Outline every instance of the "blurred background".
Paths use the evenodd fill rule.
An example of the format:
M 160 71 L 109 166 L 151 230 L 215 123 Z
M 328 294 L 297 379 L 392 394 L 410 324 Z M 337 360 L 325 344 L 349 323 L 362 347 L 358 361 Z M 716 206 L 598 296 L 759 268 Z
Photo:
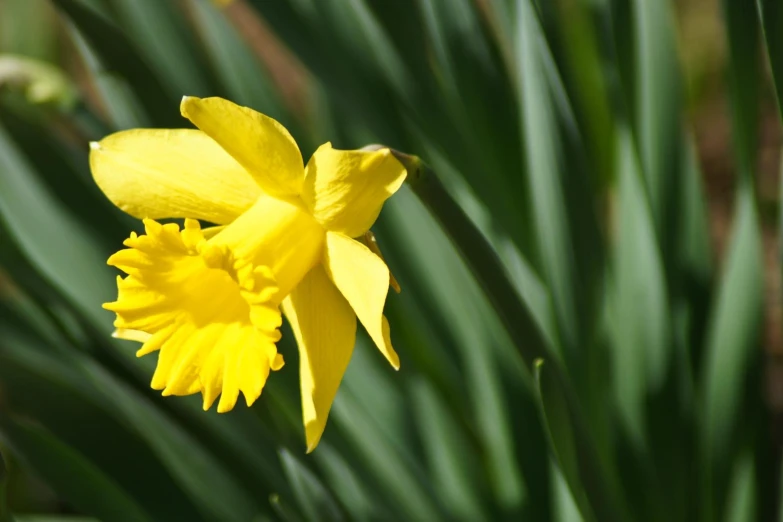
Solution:
M 0 0 L 0 521 L 320 521 L 343 520 L 721 521 L 782 520 L 783 364 L 780 234 L 781 115 L 776 95 L 783 83 L 783 6 L 775 0 L 290 0 Z M 393 373 L 362 332 L 319 448 L 305 456 L 298 386 L 298 355 L 287 325 L 280 347 L 288 366 L 273 375 L 257 404 L 224 414 L 201 411 L 199 397 L 163 398 L 148 387 L 156 354 L 137 360 L 135 343 L 111 339 L 113 316 L 99 305 L 115 298 L 115 272 L 104 261 L 140 223 L 116 210 L 91 182 L 87 142 L 128 127 L 189 127 L 178 111 L 181 95 L 221 96 L 273 116 L 291 131 L 306 158 L 325 140 L 342 149 L 380 143 L 423 157 L 490 245 L 474 245 L 438 225 L 438 211 L 406 187 L 387 203 L 374 231 L 403 293 L 390 295 L 386 309 L 403 369 Z M 497 253 L 508 287 L 523 305 L 519 317 L 500 306 L 470 254 L 472 246 Z M 546 372 L 562 367 L 564 394 L 547 384 Z M 521 323 L 532 325 L 530 338 L 511 335 Z

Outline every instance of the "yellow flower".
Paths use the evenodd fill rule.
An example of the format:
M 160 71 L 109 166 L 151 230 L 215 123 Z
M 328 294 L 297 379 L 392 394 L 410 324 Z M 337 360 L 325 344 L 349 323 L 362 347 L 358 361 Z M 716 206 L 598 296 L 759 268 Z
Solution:
M 169 396 L 202 393 L 206 410 L 221 393 L 218 412 L 232 410 L 241 391 L 250 405 L 260 394 L 270 370 L 282 368 L 282 358 L 276 351 L 282 308 L 299 344 L 303 414 L 308 452 L 315 448 L 323 432 L 327 415 L 354 348 L 357 316 L 392 367 L 399 368 L 399 359 L 391 344 L 383 309 L 390 282 L 390 271 L 371 242 L 367 245 L 353 238 L 366 237 L 385 200 L 399 189 L 407 172 L 387 149 L 372 152 L 335 150 L 327 143 L 319 148 L 304 167 L 300 151 L 287 130 L 274 119 L 222 99 L 184 97 L 180 112 L 201 130 L 132 130 L 119 132 L 91 145 L 90 164 L 97 185 L 116 206 L 133 216 L 144 219 L 146 235 L 131 234 L 123 249 L 108 260 L 128 275 L 118 279 L 118 300 L 103 306 L 116 313 L 117 337 L 144 342 L 137 355 L 161 351 L 151 386 Z M 159 218 L 186 218 L 184 228 L 155 222 Z M 197 219 L 219 225 L 202 230 Z

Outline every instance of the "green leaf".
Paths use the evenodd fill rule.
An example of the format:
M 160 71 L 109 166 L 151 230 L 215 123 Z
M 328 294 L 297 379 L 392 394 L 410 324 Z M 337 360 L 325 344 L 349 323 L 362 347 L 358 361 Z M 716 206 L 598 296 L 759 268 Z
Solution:
M 469 408 L 470 423 L 475 423 L 486 455 L 490 484 L 498 504 L 510 512 L 517 512 L 524 503 L 526 489 L 513 456 L 513 435 L 511 431 L 511 419 L 503 396 L 497 351 L 504 349 L 513 352 L 510 340 L 498 330 L 502 327 L 492 313 L 485 297 L 464 264 L 457 259 L 457 253 L 422 206 L 408 193 L 401 193 L 387 205 L 386 216 L 395 226 L 395 250 L 401 261 L 409 263 L 409 272 L 417 278 L 410 285 L 421 290 L 432 307 L 430 323 L 437 321 L 445 326 L 434 333 L 447 346 L 447 356 L 461 368 L 462 374 L 455 390 Z M 485 255 L 493 255 L 492 247 L 486 246 Z M 519 379 L 521 371 L 514 376 Z
M 157 78 L 164 82 L 168 92 L 177 95 L 209 96 L 211 89 L 198 55 L 195 40 L 184 21 L 183 13 L 174 3 L 155 0 L 107 0 L 106 2 L 115 15 L 115 21 L 126 33 L 154 71 Z
M 340 501 L 352 519 L 357 520 L 369 520 L 381 513 L 383 509 L 376 500 L 373 494 L 369 491 L 370 485 L 363 481 L 352 464 L 353 454 L 346 454 L 344 458 L 326 442 L 321 442 L 313 455 L 318 462 L 324 476 L 324 480 L 334 494 Z
M 713 259 L 706 199 L 695 145 L 691 136 L 683 148 L 682 165 L 680 169 L 682 179 L 682 190 L 680 207 L 682 211 L 678 250 L 680 258 L 679 265 L 682 272 L 682 294 L 688 305 L 688 328 L 684 342 L 686 352 L 682 360 L 681 375 L 686 379 L 684 403 L 691 403 L 695 376 L 700 373 L 700 368 L 703 361 L 704 339 L 714 276 Z
M 728 64 L 727 79 L 730 93 L 734 149 L 736 156 L 736 163 L 740 174 L 746 181 L 750 179 L 755 171 L 755 163 L 758 141 L 759 55 L 758 49 L 759 41 L 759 23 L 756 12 L 748 7 L 748 3 L 742 0 L 722 0 L 724 20 L 728 45 Z
M 755 202 L 749 190 L 741 190 L 736 203 L 733 229 L 718 293 L 709 322 L 704 380 L 701 395 L 704 406 L 704 417 L 701 436 L 705 456 L 704 469 L 707 487 L 713 488 L 713 496 L 705 498 L 705 502 L 718 504 L 722 500 L 729 466 L 733 455 L 733 442 L 744 425 L 742 399 L 749 370 L 761 355 L 758 345 L 763 306 L 762 259 L 762 247 Z
M 669 3 L 650 2 L 645 0 L 633 0 L 633 18 L 636 41 L 636 85 L 635 127 L 642 169 L 649 199 L 649 206 L 665 256 L 671 248 L 671 237 L 677 228 L 677 206 L 679 189 L 678 172 L 679 151 L 682 142 L 681 135 L 682 89 L 675 45 L 673 14 Z
M 630 436 L 636 450 L 644 452 L 647 445 L 646 402 L 648 395 L 657 391 L 664 385 L 671 358 L 671 329 L 664 268 L 656 238 L 653 217 L 648 201 L 639 164 L 629 132 L 621 128 L 618 132 L 617 154 L 618 206 L 618 231 L 615 251 L 614 312 L 613 316 L 614 340 L 613 346 L 616 399 L 623 424 Z
M 131 89 L 129 83 L 124 79 L 103 66 L 101 59 L 92 48 L 76 25 L 70 23 L 66 25 L 70 37 L 74 44 L 76 51 L 84 63 L 89 76 L 95 86 L 96 96 L 102 103 L 111 127 L 117 130 L 151 126 L 150 118 L 145 112 L 144 107 Z M 98 135 L 96 139 L 104 136 Z
M 340 509 L 329 492 L 314 473 L 305 466 L 287 450 L 280 450 L 280 459 L 288 481 L 291 485 L 299 507 L 305 515 L 306 520 L 310 522 L 333 521 L 341 521 L 345 519 Z
M 78 28 L 93 50 L 101 59 L 105 66 L 114 70 L 126 80 L 135 92 L 150 118 L 160 126 L 175 128 L 182 125 L 179 109 L 180 94 L 166 90 L 159 78 L 120 29 L 102 15 L 88 7 L 81 0 L 52 0 L 55 4 Z
M 783 32 L 783 4 L 775 0 L 757 0 L 757 4 L 762 25 L 763 32 L 765 39 L 767 54 L 777 95 L 778 106 L 780 113 L 781 119 L 783 119 L 783 40 L 780 36 Z
M 593 11 L 598 7 L 582 0 L 556 0 L 557 23 L 547 29 L 556 31 L 558 38 L 548 44 L 553 52 L 558 55 L 557 63 L 563 77 L 562 87 L 572 101 L 577 125 L 585 144 L 585 162 L 590 164 L 586 174 L 592 180 L 594 187 L 601 187 L 610 181 L 614 156 L 614 124 L 609 89 L 609 80 L 603 72 L 606 65 L 600 53 L 604 29 L 599 23 L 593 23 Z
M 102 251 L 91 236 L 82 228 L 74 218 L 40 183 L 36 174 L 12 142 L 4 128 L 0 126 L 0 189 L 0 216 L 22 251 L 39 272 L 71 301 L 84 316 L 89 317 L 97 324 L 104 324 L 106 334 L 110 332 L 106 317 L 100 307 L 101 303 L 110 301 L 112 297 L 110 286 L 113 278 L 110 270 L 105 264 L 108 252 Z
M 562 356 L 567 360 L 575 347 L 578 334 L 574 296 L 575 280 L 573 269 L 573 253 L 568 239 L 569 233 L 560 180 L 561 176 L 559 159 L 561 151 L 540 57 L 539 43 L 542 37 L 535 12 L 527 0 L 520 0 L 517 4 L 518 37 L 517 48 L 519 67 L 521 102 L 524 115 L 525 147 L 528 164 L 528 175 L 531 186 L 531 202 L 535 220 L 541 264 L 551 294 L 563 351 Z
M 479 473 L 478 463 L 471 456 L 475 454 L 475 450 L 468 442 L 445 406 L 427 381 L 419 379 L 413 382 L 412 392 L 416 418 L 427 461 L 427 466 L 435 487 L 449 510 L 449 518 L 456 520 L 485 520 L 489 517 L 482 509 L 478 491 L 470 479 Z
M 296 129 L 297 123 L 284 105 L 282 97 L 269 73 L 227 19 L 224 13 L 216 8 L 211 0 L 190 0 L 188 4 L 192 11 L 194 23 L 200 34 L 202 45 L 219 80 L 223 84 L 230 99 L 236 103 L 253 108 L 278 120 L 291 131 L 302 149 L 310 148 L 302 145 L 303 132 Z
M 11 517 L 8 504 L 8 495 L 9 473 L 3 453 L 4 448 L 0 448 L 0 522 L 11 522 Z
M 97 417 L 105 427 L 113 428 L 114 437 L 120 437 L 142 457 L 154 460 L 170 478 L 165 488 L 175 488 L 170 502 L 173 509 L 190 512 L 195 505 L 206 519 L 235 520 L 249 520 L 261 509 L 226 467 L 204 448 L 193 435 L 165 415 L 146 398 L 128 387 L 87 357 L 63 346 L 56 350 L 19 335 L 12 324 L 0 324 L 3 333 L 0 354 L 4 361 L 0 368 L 4 380 L 14 385 L 14 401 L 43 419 L 51 430 L 68 436 L 70 445 L 93 443 L 79 449 L 83 453 L 95 451 L 105 459 L 107 450 L 116 451 L 102 443 L 100 430 L 90 431 L 89 425 L 74 424 L 72 418 L 81 414 Z M 49 407 L 48 404 L 64 401 L 61 407 Z M 81 428 L 87 431 L 80 437 L 75 436 Z M 44 400 L 35 400 L 45 392 L 48 398 Z M 189 502 L 193 505 L 177 506 L 177 502 Z M 146 483 L 137 484 L 131 487 L 146 488 Z M 152 486 L 156 478 L 149 481 Z
M 565 480 L 559 467 L 553 462 L 552 483 L 553 481 L 554 499 L 553 520 L 557 522 L 585 522 L 585 518 L 582 515 Z
M 376 22 L 368 12 L 363 0 L 352 1 L 347 4 L 331 2 L 269 2 L 260 0 L 250 2 L 283 40 L 327 88 L 335 100 L 344 120 L 357 120 L 373 129 L 386 143 L 404 143 L 403 122 L 397 110 L 398 103 L 390 86 L 384 82 L 382 64 L 375 61 L 374 50 L 381 48 L 395 56 L 384 32 L 370 33 Z M 401 62 L 395 57 L 392 62 L 393 67 Z
M 338 426 L 351 459 L 361 463 L 377 487 L 383 488 L 383 496 L 398 513 L 398 518 L 409 519 L 435 520 L 440 518 L 438 504 L 430 483 L 420 464 L 420 460 L 406 443 L 405 418 L 406 404 L 390 374 L 388 366 L 371 348 L 363 337 L 357 343 L 349 368 L 344 378 L 341 390 L 331 410 L 330 421 Z
M 105 520 L 115 520 L 119 522 L 140 522 L 153 520 L 113 479 L 102 472 L 76 451 L 59 441 L 50 434 L 28 421 L 14 419 L 3 416 L 0 420 L 0 428 L 13 447 L 42 477 L 57 493 L 68 499 L 71 504 L 79 510 Z
M 541 411 L 547 430 L 550 448 L 582 518 L 587 521 L 597 520 L 589 499 L 583 488 L 579 470 L 579 460 L 572 425 L 569 417 L 567 401 L 547 364 L 543 359 L 538 359 L 534 367 L 534 374 Z
M 742 454 L 736 462 L 731 484 L 728 493 L 725 522 L 742 522 L 752 520 L 758 520 L 758 509 L 756 503 L 756 492 L 757 488 L 756 479 L 756 473 L 752 452 L 749 451 Z
M 473 275 L 482 286 L 486 297 L 513 340 L 517 350 L 526 364 L 532 365 L 534 359 L 540 356 L 551 363 L 555 371 L 559 371 L 557 359 L 552 356 L 540 330 L 527 305 L 515 293 L 504 268 L 491 245 L 448 194 L 433 172 L 417 158 L 397 153 L 397 157 L 409 169 L 408 183 L 444 229 L 468 266 L 473 269 Z M 558 384 L 568 400 L 568 416 L 577 435 L 580 477 L 585 476 L 584 482 L 589 489 L 594 508 L 600 509 L 602 520 L 612 520 L 619 517 L 617 503 L 609 490 L 608 479 L 601 464 L 578 405 L 578 399 L 569 383 L 562 375 L 558 375 Z
M 447 158 L 483 202 L 492 205 L 494 217 L 525 255 L 530 256 L 535 248 L 531 214 L 527 205 L 520 205 L 519 201 L 529 201 L 529 190 L 524 175 L 524 157 L 519 153 L 520 131 L 517 98 L 509 71 L 514 69 L 510 42 L 498 41 L 493 28 L 488 27 L 484 18 L 493 3 L 477 4 L 468 0 L 417 0 L 418 7 L 407 10 L 421 14 L 421 32 L 424 38 L 415 54 L 430 58 L 424 71 L 417 71 L 416 77 L 424 87 L 413 108 L 420 129 Z M 410 51 L 405 63 L 416 63 Z M 401 23 L 413 25 L 408 14 Z M 400 32 L 391 27 L 390 33 Z M 421 141 L 417 136 L 414 146 Z
M 128 233 L 129 227 L 137 222 L 115 208 L 101 192 L 92 178 L 84 149 L 66 142 L 44 122 L 34 121 L 11 107 L 0 106 L 0 116 L 10 136 L 50 194 L 77 219 L 79 225 L 98 245 L 107 247 L 117 245 Z

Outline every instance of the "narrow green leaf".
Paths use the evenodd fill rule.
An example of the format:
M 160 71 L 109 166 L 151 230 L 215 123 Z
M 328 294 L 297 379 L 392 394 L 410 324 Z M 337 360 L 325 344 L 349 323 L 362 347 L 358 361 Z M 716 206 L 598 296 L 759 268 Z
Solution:
M 166 90 L 155 73 L 120 29 L 106 18 L 87 6 L 80 0 L 52 0 L 55 4 L 79 29 L 94 51 L 101 59 L 106 67 L 114 68 L 132 87 L 146 111 L 156 124 L 167 127 L 180 127 L 182 121 L 179 112 L 180 94 Z
M 742 399 L 749 370 L 761 355 L 758 345 L 759 328 L 762 322 L 763 284 L 762 248 L 756 207 L 751 190 L 741 190 L 736 203 L 733 229 L 718 293 L 709 322 L 704 380 L 701 392 L 704 406 L 704 418 L 701 437 L 705 454 L 706 485 L 714 491 L 712 498 L 706 497 L 704 502 L 719 504 L 723 496 L 729 465 L 733 455 L 732 442 L 743 427 Z
M 194 23 L 200 35 L 204 50 L 231 100 L 241 105 L 253 108 L 278 120 L 291 131 L 302 149 L 303 147 L 300 140 L 304 138 L 301 132 L 295 132 L 297 123 L 284 105 L 281 95 L 268 72 L 242 39 L 235 29 L 226 18 L 224 13 L 217 9 L 211 0 L 190 0 L 188 4 L 192 11 Z
M 513 351 L 510 341 L 497 331 L 502 327 L 493 316 L 485 298 L 465 265 L 456 258 L 457 254 L 422 206 L 408 193 L 400 193 L 385 209 L 385 218 L 395 225 L 395 249 L 401 260 L 410 264 L 410 274 L 416 274 L 414 287 L 427 290 L 421 294 L 430 296 L 433 319 L 443 324 L 444 328 L 436 332 L 439 337 L 447 336 L 446 345 L 453 350 L 447 353 L 462 369 L 462 381 L 457 391 L 468 406 L 471 422 L 476 424 L 486 455 L 490 483 L 497 503 L 512 512 L 519 510 L 525 497 L 525 487 L 513 455 L 513 436 L 511 430 L 511 420 L 503 394 L 497 356 L 492 353 L 504 348 Z
M 553 470 L 551 475 L 553 483 L 554 498 L 553 507 L 553 520 L 556 522 L 585 522 L 585 518 L 582 515 L 574 499 L 571 491 L 559 467 L 553 462 L 552 466 Z
M 424 71 L 417 71 L 418 82 L 426 86 L 413 108 L 418 117 L 416 121 L 425 135 L 437 145 L 485 204 L 491 204 L 496 221 L 528 257 L 535 249 L 529 207 L 518 203 L 529 199 L 529 190 L 524 175 L 524 157 L 519 153 L 520 131 L 515 84 L 509 73 L 514 67 L 508 42 L 498 42 L 492 29 L 487 26 L 485 16 L 492 3 L 480 6 L 470 0 L 416 0 L 421 19 L 421 31 L 425 38 L 416 51 L 417 56 L 430 57 Z M 414 58 L 408 57 L 406 62 L 415 62 Z M 422 141 L 417 138 L 414 145 Z
M 618 133 L 617 160 L 619 190 L 618 197 L 618 236 L 615 252 L 616 279 L 614 285 L 615 295 L 614 346 L 614 364 L 616 379 L 616 396 L 622 420 L 637 449 L 643 451 L 646 446 L 646 422 L 645 405 L 648 394 L 656 391 L 663 385 L 669 365 L 671 332 L 664 270 L 656 240 L 653 217 L 646 196 L 639 164 L 629 132 L 621 129 Z
M 556 0 L 557 17 L 558 23 L 550 29 L 556 29 L 559 37 L 556 42 L 551 42 L 550 46 L 554 51 L 559 50 L 561 57 L 558 61 L 563 77 L 563 87 L 572 103 L 579 131 L 584 138 L 587 162 L 591 163 L 587 174 L 596 186 L 602 186 L 609 182 L 613 169 L 614 154 L 613 117 L 609 92 L 609 81 L 604 72 L 605 64 L 601 55 L 601 39 L 605 33 L 600 24 L 594 22 L 592 11 L 596 6 L 582 0 Z
M 227 468 L 205 449 L 194 436 L 164 414 L 147 399 L 118 380 L 103 368 L 82 354 L 64 347 L 46 347 L 16 333 L 14 325 L 0 323 L 3 341 L 0 345 L 0 355 L 3 359 L 0 371 L 9 383 L 15 382 L 15 399 L 34 413 L 45 417 L 51 430 L 70 434 L 70 445 L 82 444 L 103 435 L 98 432 L 90 432 L 81 440 L 74 437 L 81 425 L 72 425 L 72 416 L 84 412 L 101 418 L 134 448 L 148 459 L 152 457 L 171 478 L 166 488 L 174 487 L 179 502 L 191 502 L 193 506 L 184 506 L 190 512 L 195 505 L 206 519 L 234 520 L 238 521 L 251 519 L 263 508 L 254 501 Z M 62 408 L 48 408 L 49 401 L 59 402 L 61 397 L 65 402 Z M 79 448 L 82 453 L 93 451 L 93 447 Z M 48 398 L 44 401 L 35 399 L 44 393 Z M 96 444 L 95 451 L 102 450 Z
M 11 517 L 8 504 L 8 496 L 9 472 L 5 461 L 4 452 L 4 448 L 0 447 L 0 522 L 11 522 Z
M 748 451 L 742 454 L 737 460 L 728 494 L 725 522 L 743 522 L 753 520 L 758 520 L 758 509 L 756 503 L 757 490 L 756 473 L 752 452 Z
M 78 54 L 84 62 L 88 74 L 95 86 L 96 95 L 101 101 L 111 127 L 118 130 L 152 126 L 151 119 L 145 112 L 144 107 L 131 89 L 127 80 L 115 74 L 109 68 L 102 66 L 102 61 L 85 38 L 80 30 L 73 22 L 68 22 L 66 27 Z M 99 138 L 104 136 L 95 136 Z
M 635 121 L 642 170 L 649 197 L 649 205 L 663 250 L 663 255 L 667 255 L 671 235 L 676 229 L 677 206 L 679 186 L 677 172 L 681 134 L 681 82 L 675 46 L 674 20 L 670 2 L 652 2 L 645 0 L 633 0 L 633 4 L 637 65 Z
M 135 43 L 136 48 L 142 52 L 146 62 L 151 65 L 157 77 L 166 84 L 167 91 L 176 94 L 202 96 L 211 95 L 210 86 L 196 52 L 195 40 L 184 22 L 183 14 L 174 3 L 155 0 L 107 0 L 106 2 L 115 14 L 115 21 Z
M 779 112 L 783 120 L 783 40 L 780 36 L 783 32 L 783 4 L 776 0 L 757 0 L 757 4 L 764 34 L 767 54 L 776 90 Z
M 208 518 L 242 521 L 253 517 L 257 512 L 256 506 L 223 465 L 203 449 L 192 434 L 186 432 L 160 412 L 112 379 L 103 371 L 97 367 L 85 366 L 86 377 L 97 391 L 108 394 L 112 399 L 111 404 L 130 426 L 134 427 L 167 466 L 183 488 L 202 509 Z
M 392 503 L 398 518 L 407 519 L 434 520 L 441 518 L 435 495 L 419 463 L 405 442 L 405 405 L 401 394 L 396 390 L 386 367 L 381 366 L 382 361 L 369 359 L 379 354 L 370 352 L 370 348 L 363 338 L 355 348 L 351 363 L 331 412 L 330 419 L 341 431 L 353 458 L 360 462 L 372 476 L 374 481 L 385 489 L 384 496 Z
M 168 519 L 178 514 L 194 520 L 202 520 L 196 507 L 183 492 L 161 461 L 142 439 L 126 427 L 122 420 L 97 401 L 103 398 L 87 385 L 74 363 L 80 361 L 82 356 L 64 343 L 56 347 L 47 346 L 28 333 L 18 332 L 18 325 L 11 314 L 4 314 L 1 325 L 3 340 L 0 344 L 0 378 L 3 382 L 5 402 L 13 413 L 37 421 L 61 441 L 80 453 L 113 479 L 140 503 L 153 519 Z
M 341 521 L 346 519 L 331 494 L 317 476 L 287 450 L 280 450 L 280 459 L 288 481 L 291 485 L 299 508 L 303 511 L 306 520 L 310 522 L 333 521 Z
M 471 482 L 471 478 L 477 475 L 479 469 L 478 464 L 471 456 L 475 454 L 475 449 L 470 446 L 457 424 L 427 381 L 420 379 L 415 381 L 412 390 L 416 418 L 426 457 L 429 471 L 436 489 L 449 510 L 449 519 L 469 521 L 488 519 L 488 515 L 484 513 L 478 496 L 480 492 Z
M 740 175 L 748 182 L 753 176 L 758 142 L 758 128 L 759 68 L 759 21 L 756 12 L 743 0 L 722 0 L 724 20 L 728 45 L 728 69 L 726 75 L 730 93 L 734 150 Z
M 682 209 L 681 227 L 677 249 L 680 257 L 679 264 L 682 274 L 683 296 L 688 305 L 688 329 L 685 333 L 684 346 L 686 351 L 683 370 L 683 376 L 687 381 L 686 397 L 692 397 L 695 377 L 703 360 L 704 339 L 713 281 L 713 254 L 711 244 L 706 198 L 695 146 L 692 135 L 684 146 L 681 169 L 682 189 L 680 208 Z
M 319 445 L 318 450 L 313 455 L 320 465 L 326 482 L 345 508 L 352 519 L 357 520 L 370 520 L 378 515 L 383 511 L 383 507 L 373 498 L 373 494 L 369 491 L 370 485 L 363 481 L 352 464 L 352 454 L 347 454 L 345 458 L 327 443 L 322 441 Z
M 526 364 L 532 366 L 535 359 L 540 357 L 548 361 L 555 371 L 561 371 L 556 358 L 552 356 L 540 330 L 530 312 L 527 303 L 523 303 L 515 292 L 495 251 L 478 229 L 455 203 L 432 171 L 416 157 L 396 153 L 397 158 L 408 168 L 408 183 L 446 232 L 483 289 L 494 310 L 514 342 L 519 354 Z M 600 462 L 585 421 L 580 410 L 578 398 L 563 375 L 559 373 L 557 382 L 568 401 L 568 415 L 576 435 L 580 475 L 585 477 L 584 483 L 591 496 L 591 501 L 603 520 L 618 519 L 619 501 L 611 492 L 606 471 Z
M 55 200 L 39 182 L 37 176 L 28 163 L 11 141 L 5 129 L 0 126 L 0 216 L 22 251 L 34 266 L 86 316 L 94 320 L 96 324 L 104 324 L 108 335 L 110 326 L 106 322 L 99 304 L 112 300 L 110 286 L 113 277 L 105 262 L 107 255 L 59 202 Z
M 581 361 L 586 328 L 577 308 L 582 302 L 579 296 L 586 282 L 579 279 L 575 264 L 577 257 L 572 240 L 571 224 L 568 218 L 571 211 L 565 200 L 564 187 L 577 185 L 567 181 L 565 176 L 564 149 L 559 133 L 552 95 L 546 80 L 546 66 L 543 60 L 545 43 L 536 13 L 528 0 L 519 0 L 517 4 L 517 28 L 516 56 L 519 66 L 518 75 L 520 103 L 523 109 L 524 146 L 527 159 L 527 175 L 530 185 L 530 203 L 533 210 L 540 262 L 552 299 L 559 335 L 560 354 L 567 363 L 575 368 L 584 366 Z M 579 199 L 586 197 L 583 191 Z M 587 264 L 587 257 L 582 261 Z
M 732 467 L 737 460 L 737 439 L 753 427 L 745 416 L 744 401 L 746 386 L 761 355 L 758 345 L 763 316 L 764 291 L 763 280 L 763 250 L 755 192 L 755 167 L 758 142 L 758 97 L 760 80 L 758 56 L 759 22 L 756 12 L 741 0 L 724 0 L 722 4 L 729 54 L 727 73 L 730 97 L 738 192 L 735 202 L 732 230 L 719 287 L 708 323 L 704 372 L 701 395 L 704 411 L 701 439 L 703 449 L 702 462 L 704 497 L 702 512 L 708 517 L 725 510 Z
M 372 51 L 380 46 L 386 51 L 393 53 L 384 33 L 368 34 L 375 21 L 367 17 L 367 10 L 363 0 L 353 0 L 348 3 L 302 1 L 298 2 L 269 2 L 261 0 L 250 0 L 252 4 L 283 40 L 326 87 L 333 97 L 344 120 L 358 120 L 380 136 L 382 141 L 392 143 L 404 143 L 403 122 L 397 109 L 398 104 L 391 87 L 385 81 L 382 65 L 376 61 Z M 395 56 L 391 65 L 399 65 L 400 59 Z
M 547 430 L 550 448 L 571 494 L 571 497 L 576 505 L 583 520 L 591 521 L 597 520 L 586 493 L 583 488 L 579 471 L 579 460 L 572 425 L 569 418 L 568 405 L 551 371 L 544 360 L 538 359 L 534 367 L 534 373 L 541 410 Z
M 3 416 L 0 420 L 0 429 L 17 453 L 28 462 L 57 493 L 82 512 L 107 520 L 115 520 L 119 522 L 137 522 L 152 521 L 150 517 L 113 479 L 102 472 L 76 451 L 59 441 L 50 434 L 28 421 L 14 419 Z
M 127 236 L 130 225 L 135 221 L 116 209 L 100 191 L 91 176 L 85 151 L 64 141 L 61 136 L 54 132 L 51 126 L 28 118 L 11 107 L 7 108 L 0 106 L 0 117 L 8 133 L 47 189 L 78 221 L 80 228 L 84 229 L 98 245 L 106 246 L 113 245 Z

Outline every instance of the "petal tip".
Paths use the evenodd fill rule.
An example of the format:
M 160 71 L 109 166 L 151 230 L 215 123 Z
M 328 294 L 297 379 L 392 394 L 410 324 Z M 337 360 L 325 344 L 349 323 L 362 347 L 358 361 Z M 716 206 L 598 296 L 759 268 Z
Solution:
M 90 141 L 89 144 L 91 151 L 98 151 L 102 150 L 102 148 L 99 142 L 94 141 Z
M 319 444 L 324 432 L 326 423 L 326 419 L 318 420 L 314 418 L 305 422 L 305 431 L 306 453 L 309 454 L 313 452 Z
M 192 96 L 184 95 L 181 100 L 180 105 L 180 111 L 183 116 L 187 118 L 187 110 L 188 106 L 192 104 L 197 98 Z

